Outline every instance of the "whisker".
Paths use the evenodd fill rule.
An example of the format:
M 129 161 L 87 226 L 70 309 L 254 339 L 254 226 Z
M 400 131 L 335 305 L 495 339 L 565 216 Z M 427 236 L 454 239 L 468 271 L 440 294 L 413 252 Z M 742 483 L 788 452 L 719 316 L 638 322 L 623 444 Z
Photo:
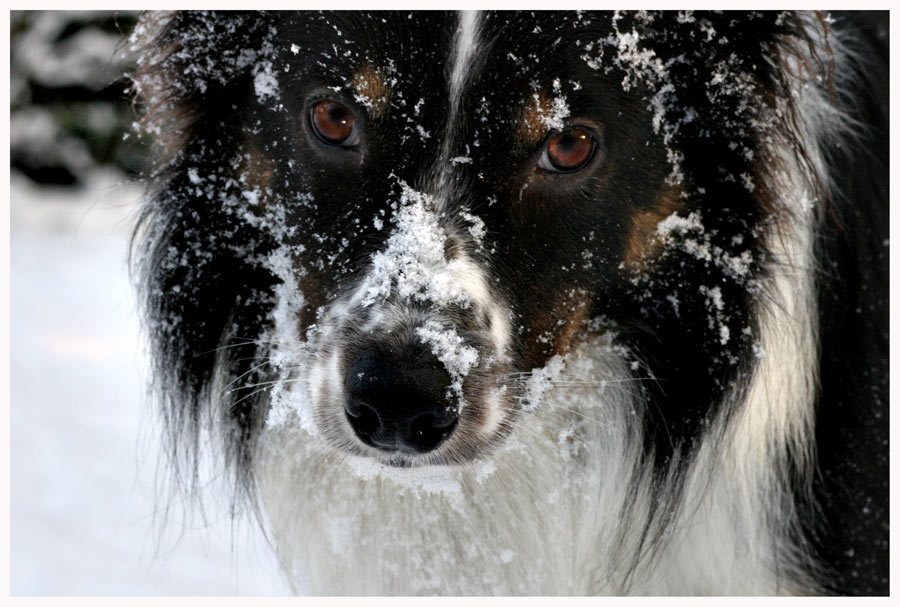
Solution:
M 253 367 L 247 371 L 234 378 L 225 385 L 222 392 L 225 393 L 228 388 L 247 376 L 270 363 L 272 359 L 267 357 L 262 363 Z
M 234 342 L 220 346 L 197 354 L 196 356 L 201 356 L 225 350 L 253 345 L 259 346 L 264 345 L 278 345 L 294 347 L 298 347 L 304 349 L 309 345 L 304 341 L 267 340 L 255 339 L 247 338 L 243 338 L 244 341 Z
M 583 411 L 549 402 L 541 401 L 538 405 L 529 411 L 529 414 L 533 414 L 539 418 L 545 424 L 557 430 L 569 430 L 569 427 L 561 425 L 553 419 L 553 413 L 560 412 L 576 416 L 583 421 L 589 422 L 603 428 L 611 429 L 615 426 L 607 420 L 592 416 Z
M 280 379 L 256 383 L 257 384 L 247 384 L 232 389 L 227 392 L 231 393 L 236 392 L 240 390 L 261 387 L 267 387 L 282 384 L 293 383 L 303 381 L 303 378 L 287 378 L 283 379 Z
M 254 397 L 259 394 L 264 392 L 269 389 L 272 385 L 267 385 L 255 390 L 249 394 L 245 395 L 239 399 L 230 404 L 230 409 L 234 410 L 236 407 L 245 401 Z M 236 389 L 232 391 L 236 391 Z
M 249 339 L 239 342 L 234 342 L 204 351 L 196 354 L 196 357 L 204 356 L 210 354 L 235 348 L 244 347 L 250 345 L 260 345 L 266 343 L 277 343 L 279 342 L 272 341 L 254 340 Z

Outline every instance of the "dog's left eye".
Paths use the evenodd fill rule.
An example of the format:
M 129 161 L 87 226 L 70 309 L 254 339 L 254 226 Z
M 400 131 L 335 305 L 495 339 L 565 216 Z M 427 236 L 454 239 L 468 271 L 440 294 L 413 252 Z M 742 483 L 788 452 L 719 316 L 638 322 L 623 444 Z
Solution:
M 357 145 L 359 138 L 354 117 L 349 108 L 334 100 L 326 99 L 314 104 L 310 111 L 310 122 L 317 137 L 325 143 L 331 145 L 345 147 Z
M 538 164 L 540 168 L 550 172 L 563 173 L 569 173 L 577 171 L 587 165 L 593 156 L 596 148 L 596 143 L 593 137 L 587 130 L 578 127 L 565 130 L 555 135 L 548 140 Z

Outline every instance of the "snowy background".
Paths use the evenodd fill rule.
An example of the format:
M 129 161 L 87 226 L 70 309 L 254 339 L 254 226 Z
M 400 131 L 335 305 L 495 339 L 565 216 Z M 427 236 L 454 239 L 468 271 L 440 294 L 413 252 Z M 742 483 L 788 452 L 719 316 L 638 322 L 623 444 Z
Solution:
M 171 496 L 158 491 L 159 432 L 152 404 L 145 397 L 146 364 L 126 262 L 128 240 L 142 187 L 133 181 L 144 151 L 140 143 L 122 138 L 132 116 L 118 76 L 126 67 L 116 54 L 120 33 L 133 23 L 134 13 L 60 12 L 15 12 L 11 13 L 10 213 L 11 289 L 11 482 L 10 587 L 12 595 L 227 595 L 282 594 L 286 592 L 261 532 L 247 519 L 231 520 L 223 497 L 207 500 L 206 516 L 184 520 Z

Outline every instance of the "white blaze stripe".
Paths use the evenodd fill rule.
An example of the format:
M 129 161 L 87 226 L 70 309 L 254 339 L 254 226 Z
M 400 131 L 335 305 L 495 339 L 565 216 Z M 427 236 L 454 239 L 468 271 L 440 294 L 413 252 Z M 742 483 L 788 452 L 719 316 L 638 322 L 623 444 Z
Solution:
M 435 194 L 436 211 L 443 211 L 447 203 L 452 197 L 450 190 L 449 171 L 452 167 L 449 162 L 453 145 L 460 100 L 466 80 L 471 77 L 471 65 L 478 49 L 478 26 L 480 18 L 478 11 L 459 11 L 459 24 L 453 39 L 450 61 L 451 65 L 449 88 L 449 99 L 450 103 L 446 133 L 443 140 L 441 157 L 439 163 L 433 190 Z
M 458 105 L 458 101 L 462 88 L 463 81 L 469 72 L 468 66 L 474 56 L 478 45 L 477 34 L 479 15 L 478 11 L 460 11 L 460 23 L 454 41 L 454 54 L 452 60 L 452 70 L 450 82 L 450 100 L 452 105 L 451 116 L 452 118 Z

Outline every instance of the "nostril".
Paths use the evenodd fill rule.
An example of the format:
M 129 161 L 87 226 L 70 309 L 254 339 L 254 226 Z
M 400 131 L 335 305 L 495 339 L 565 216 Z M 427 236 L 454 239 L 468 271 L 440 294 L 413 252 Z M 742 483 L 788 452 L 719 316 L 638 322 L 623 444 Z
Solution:
M 378 432 L 381 427 L 381 421 L 376 411 L 364 403 L 357 401 L 352 404 L 348 403 L 345 407 L 345 413 L 350 424 L 361 440 L 366 443 L 372 445 L 372 436 Z
M 420 452 L 425 452 L 433 450 L 449 436 L 454 430 L 458 421 L 458 417 L 455 413 L 438 416 L 432 413 L 425 413 L 414 417 L 410 424 L 408 436 L 404 437 L 404 442 L 410 447 Z

